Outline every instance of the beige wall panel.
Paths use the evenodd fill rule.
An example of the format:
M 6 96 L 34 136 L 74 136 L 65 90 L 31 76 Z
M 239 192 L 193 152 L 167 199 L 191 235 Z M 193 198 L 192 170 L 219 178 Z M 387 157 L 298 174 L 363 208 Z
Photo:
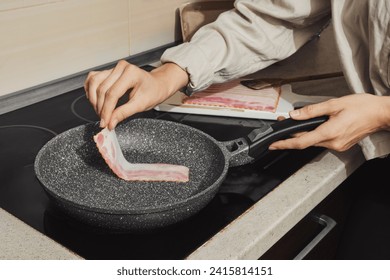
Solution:
M 175 39 L 176 9 L 182 4 L 190 1 L 186 0 L 129 0 L 129 12 L 130 18 L 129 22 L 130 42 L 130 54 L 134 54 L 163 45 L 173 42 Z
M 196 2 L 207 1 L 205 0 L 129 0 L 129 12 L 130 18 L 129 22 L 130 42 L 130 54 L 135 54 L 164 45 L 171 43 L 180 38 L 180 26 L 178 14 L 178 8 L 183 4 L 190 2 Z
M 67 0 L 65 1 L 47 1 L 51 3 L 25 8 L 21 7 L 0 11 L 0 63 L 0 96 L 57 79 L 80 71 L 125 57 L 129 54 L 128 9 L 128 0 Z
M 24 8 L 33 6 L 42 5 L 50 3 L 66 1 L 64 0 L 0 0 L 0 11 L 3 11 L 13 9 Z

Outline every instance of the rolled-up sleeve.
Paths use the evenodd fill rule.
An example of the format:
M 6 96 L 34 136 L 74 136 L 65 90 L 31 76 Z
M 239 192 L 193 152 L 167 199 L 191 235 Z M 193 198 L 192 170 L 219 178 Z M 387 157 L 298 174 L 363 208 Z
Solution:
M 220 15 L 216 21 L 201 28 L 195 34 L 190 41 L 166 50 L 161 58 L 162 63 L 173 62 L 189 73 L 190 81 L 186 90 L 187 95 L 203 89 L 214 83 L 219 83 L 247 75 L 253 73 L 287 57 L 295 52 L 319 31 L 330 16 L 330 1 L 323 1 L 301 0 L 300 1 L 286 0 L 273 1 L 267 0 L 238 0 L 234 3 L 235 8 Z

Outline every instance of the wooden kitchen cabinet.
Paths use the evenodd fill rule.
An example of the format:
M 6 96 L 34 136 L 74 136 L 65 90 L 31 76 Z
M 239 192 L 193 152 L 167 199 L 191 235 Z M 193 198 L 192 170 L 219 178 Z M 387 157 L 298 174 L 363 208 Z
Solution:
M 335 259 L 345 223 L 352 204 L 352 192 L 353 188 L 348 180 L 334 191 L 285 235 L 264 254 L 259 259 L 279 259 L 286 260 L 296 258 L 308 244 L 310 244 L 316 237 L 321 239 L 310 251 L 303 259 Z M 328 219 L 329 232 L 323 233 L 327 231 L 325 222 L 320 219 Z M 325 235 L 322 237 L 317 235 Z M 334 226 L 330 223 L 335 223 Z

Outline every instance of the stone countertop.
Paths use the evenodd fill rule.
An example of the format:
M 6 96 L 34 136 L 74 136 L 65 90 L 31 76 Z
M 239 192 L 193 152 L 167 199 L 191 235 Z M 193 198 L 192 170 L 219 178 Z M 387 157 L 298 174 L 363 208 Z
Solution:
M 80 259 L 80 257 L 54 241 L 29 226 L 7 212 L 0 208 L 0 259 L 15 260 L 50 260 L 73 259 Z

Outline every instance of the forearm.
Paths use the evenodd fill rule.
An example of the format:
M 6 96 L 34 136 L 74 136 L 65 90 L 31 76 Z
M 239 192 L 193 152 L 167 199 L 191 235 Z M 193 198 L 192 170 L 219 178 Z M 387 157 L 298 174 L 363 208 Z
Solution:
M 166 51 L 162 57 L 162 63 L 171 62 L 177 63 L 190 74 L 190 82 L 187 94 L 203 89 L 213 83 L 223 82 L 255 72 L 289 56 L 311 38 L 322 26 L 325 20 L 321 21 L 329 12 L 329 1 L 319 1 L 312 5 L 309 0 L 299 1 L 288 0 L 275 2 L 258 0 L 254 1 L 241 0 L 235 3 L 236 8 L 221 15 L 215 22 L 205 26 L 198 31 L 189 42 Z

